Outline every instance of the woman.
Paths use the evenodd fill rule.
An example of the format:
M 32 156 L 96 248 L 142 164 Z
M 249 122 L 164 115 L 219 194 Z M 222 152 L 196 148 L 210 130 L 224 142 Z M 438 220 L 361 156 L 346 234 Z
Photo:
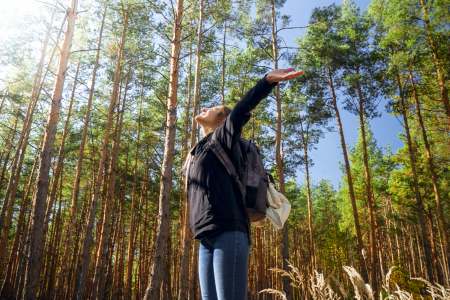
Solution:
M 212 151 L 208 151 L 208 146 L 214 131 L 217 139 L 225 150 L 235 166 L 239 170 L 243 162 L 239 144 L 242 128 L 249 121 L 251 111 L 261 100 L 267 96 L 278 82 L 295 78 L 304 73 L 291 68 L 275 70 L 265 75 L 231 110 L 224 106 L 217 106 L 210 108 L 205 108 L 194 118 L 201 127 L 205 137 L 200 140 L 190 152 L 187 161 L 187 192 L 189 203 L 189 215 L 190 229 L 194 238 L 200 240 L 199 249 L 199 277 L 202 299 L 238 300 L 247 299 L 247 283 L 248 261 L 250 242 L 250 223 L 238 190 L 235 183 Z

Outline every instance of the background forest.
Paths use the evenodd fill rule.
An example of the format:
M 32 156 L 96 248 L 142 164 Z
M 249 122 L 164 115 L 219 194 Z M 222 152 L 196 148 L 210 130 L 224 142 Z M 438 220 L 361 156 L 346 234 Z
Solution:
M 427 283 L 409 277 L 421 277 L 438 287 L 450 285 L 449 125 L 450 16 L 448 0 L 373 0 L 364 12 L 351 0 L 313 10 L 308 24 L 290 24 L 290 17 L 281 13 L 284 0 L 130 0 L 114 1 L 92 0 L 41 1 L 41 10 L 32 19 L 20 20 L 18 33 L 2 41 L 0 60 L 0 299 L 200 299 L 197 270 L 198 241 L 192 240 L 188 227 L 186 199 L 181 168 L 189 148 L 201 137 L 193 117 L 201 107 L 226 103 L 230 108 L 269 70 L 289 66 L 304 70 L 306 75 L 292 82 L 281 84 L 254 112 L 243 134 L 260 145 L 266 165 L 293 206 L 288 222 L 281 232 L 268 225 L 253 228 L 249 275 L 249 299 L 276 299 L 283 290 L 287 299 L 371 299 L 369 294 L 351 286 L 358 280 L 370 284 L 375 298 L 410 299 L 450 297 L 450 291 L 443 288 L 434 297 Z M 338 187 L 326 180 L 311 180 L 311 153 L 329 130 L 339 134 L 340 150 L 330 149 L 330 155 L 340 161 L 342 178 Z M 400 121 L 402 146 L 394 151 L 378 146 L 371 129 L 372 120 L 386 111 Z M 360 133 L 354 146 L 347 142 L 341 114 L 346 111 L 356 115 Z M 299 29 L 303 30 L 294 47 L 287 46 L 280 32 Z M 407 294 L 396 293 L 396 285 Z

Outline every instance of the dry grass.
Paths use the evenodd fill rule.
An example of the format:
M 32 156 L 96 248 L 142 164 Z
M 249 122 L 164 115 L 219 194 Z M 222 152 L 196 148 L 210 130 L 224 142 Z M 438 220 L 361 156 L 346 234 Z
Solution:
M 343 268 L 349 277 L 350 280 L 353 286 L 355 294 L 355 299 L 360 300 L 374 300 L 374 294 L 372 289 L 370 285 L 365 283 L 361 276 L 356 270 L 356 269 L 350 266 L 344 266 Z
M 439 284 L 433 284 L 426 280 L 421 278 L 412 278 L 404 276 L 399 287 L 398 280 L 398 269 L 391 267 L 383 280 L 382 289 L 379 298 L 385 300 L 414 300 L 418 299 L 431 300 L 450 300 L 450 289 Z M 341 300 L 342 298 L 339 294 L 334 291 L 322 274 L 316 271 L 307 279 L 306 279 L 297 268 L 288 262 L 289 270 L 287 271 L 277 268 L 269 269 L 279 274 L 283 277 L 289 278 L 292 287 L 300 291 L 308 289 L 309 293 L 314 300 Z M 352 266 L 344 266 L 343 269 L 348 276 L 353 288 L 354 299 L 359 300 L 375 300 L 374 293 L 370 285 L 364 282 L 360 274 Z M 269 288 L 260 291 L 259 293 L 266 293 L 274 295 L 283 300 L 287 300 L 285 292 Z M 413 286 L 420 286 L 420 293 L 413 289 L 405 287 L 405 282 Z
M 338 296 L 338 294 L 334 292 L 330 285 L 325 281 L 323 274 L 320 273 L 314 270 L 314 274 L 310 276 L 310 287 L 309 285 L 310 292 L 313 298 L 313 299 L 322 300 L 338 300 L 342 299 Z

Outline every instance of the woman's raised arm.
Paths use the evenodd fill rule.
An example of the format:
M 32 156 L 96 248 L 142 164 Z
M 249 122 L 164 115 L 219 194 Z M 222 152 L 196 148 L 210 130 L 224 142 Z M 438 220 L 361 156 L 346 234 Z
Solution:
M 296 71 L 292 68 L 286 69 L 279 69 L 269 72 L 261 79 L 257 83 L 253 88 L 249 90 L 239 102 L 235 105 L 230 114 L 226 119 L 223 125 L 216 129 L 216 137 L 223 146 L 228 149 L 231 150 L 234 143 L 239 140 L 243 126 L 247 123 L 251 116 L 250 112 L 258 105 L 261 100 L 268 96 L 274 86 L 278 85 L 278 82 L 293 79 L 303 74 L 303 71 Z

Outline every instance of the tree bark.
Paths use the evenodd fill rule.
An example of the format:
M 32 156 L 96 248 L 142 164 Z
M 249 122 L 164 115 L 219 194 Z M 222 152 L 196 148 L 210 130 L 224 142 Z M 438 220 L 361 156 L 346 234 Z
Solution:
M 189 222 L 189 208 L 186 190 L 185 191 L 186 181 L 185 174 L 182 174 L 182 179 L 183 188 L 181 192 L 181 201 L 180 206 L 182 210 L 180 223 L 181 227 L 181 232 L 180 239 L 181 243 L 180 248 L 180 265 L 179 278 L 178 300 L 188 300 L 189 294 L 189 262 L 192 238 L 190 235 Z M 189 129 L 189 125 L 191 104 L 191 80 L 192 54 L 189 58 L 187 81 L 187 96 L 186 94 L 187 101 L 185 109 L 185 118 L 183 138 L 182 149 L 182 162 L 184 162 L 186 158 L 188 149 Z M 192 130 L 190 140 L 195 139 L 195 134 Z M 192 43 L 190 43 L 190 47 L 192 50 Z
M 329 68 L 327 71 L 328 79 L 328 83 L 331 95 L 332 103 L 338 125 L 339 132 L 342 151 L 343 152 L 344 162 L 347 180 L 348 190 L 352 207 L 352 210 L 357 240 L 357 252 L 361 274 L 366 283 L 369 281 L 367 268 L 364 257 L 364 246 L 362 238 L 361 229 L 355 195 L 353 181 L 346 143 L 344 133 L 342 121 L 340 116 L 340 112 L 337 103 L 337 96 L 335 91 L 335 87 L 331 71 Z
M 30 249 L 29 258 L 26 269 L 25 286 L 23 298 L 27 300 L 30 299 L 36 299 L 36 294 L 38 286 L 41 267 L 41 259 L 43 247 L 45 208 L 49 184 L 49 172 L 53 148 L 59 115 L 61 98 L 69 59 L 75 24 L 77 4 L 77 0 L 72 0 L 71 5 L 67 12 L 68 25 L 64 40 L 62 47 L 56 82 L 52 98 L 52 103 L 43 142 L 37 181 L 37 190 L 33 202 Z
M 43 43 L 40 59 L 34 79 L 30 100 L 25 117 L 22 130 L 17 143 L 18 146 L 15 153 L 11 166 L 10 174 L 4 198 L 2 209 L 0 215 L 0 270 L 3 270 L 3 266 L 7 253 L 6 249 L 7 245 L 7 237 L 11 222 L 13 209 L 16 198 L 16 195 L 23 161 L 28 144 L 28 140 L 32 123 L 34 111 L 39 99 L 45 77 L 49 70 L 49 66 L 58 47 L 58 45 L 54 45 L 45 74 L 43 75 L 43 71 L 47 48 L 50 37 L 55 11 L 53 11 L 50 24 L 47 29 L 46 36 Z M 66 19 L 65 17 L 60 29 L 56 41 L 58 41 Z M 0 279 L 2 272 L 0 271 Z
M 370 222 L 370 242 L 371 276 L 371 285 L 376 294 L 378 294 L 379 265 L 378 264 L 377 235 L 376 216 L 373 196 L 372 177 L 369 162 L 368 151 L 366 127 L 364 99 L 359 82 L 356 85 L 356 91 L 358 96 L 359 114 L 359 120 L 361 133 L 363 153 L 363 158 L 365 182 L 365 191 L 368 205 Z
M 63 260 L 69 262 L 71 257 L 76 255 L 78 253 L 79 235 L 76 235 L 76 231 L 78 227 L 77 221 L 78 201 L 80 187 L 81 175 L 83 166 L 84 154 L 91 114 L 93 98 L 95 87 L 97 72 L 99 66 L 100 52 L 101 45 L 105 20 L 107 9 L 107 5 L 105 5 L 103 12 L 97 44 L 97 48 L 95 61 L 92 73 L 91 85 L 90 85 L 87 105 L 83 120 L 83 127 L 81 135 L 81 139 L 77 157 L 78 157 L 75 169 L 75 177 L 72 186 L 71 203 L 68 222 L 65 230 L 66 236 L 64 245 Z M 59 291 L 63 289 L 66 282 L 69 287 L 72 279 L 73 270 L 69 268 L 73 262 L 64 264 L 63 269 L 58 279 L 57 287 Z M 72 245 L 74 249 L 71 251 Z
M 201 98 L 200 94 L 201 72 L 201 62 L 202 48 L 203 32 L 202 34 L 203 26 L 203 0 L 199 0 L 199 14 L 197 32 L 197 38 L 196 59 L 194 85 L 194 91 L 193 116 L 191 128 L 192 133 L 191 138 L 190 147 L 193 147 L 195 145 L 197 136 L 197 122 L 195 121 L 195 117 L 199 112 L 199 106 Z
M 439 187 L 439 179 L 435 170 L 434 158 L 433 155 L 422 115 L 421 107 L 418 93 L 414 79 L 411 69 L 409 69 L 409 79 L 411 83 L 412 87 L 412 91 L 416 109 L 417 117 L 419 123 L 423 141 L 424 142 L 426 158 L 429 171 L 430 172 L 436 206 L 438 227 L 440 234 L 442 238 L 442 255 L 444 262 L 444 271 L 449 281 L 450 261 L 450 254 L 448 246 L 448 231 L 446 231 L 447 226 L 442 207 L 441 202 L 441 193 Z
M 144 96 L 143 92 L 144 90 L 144 82 L 142 82 L 141 89 L 140 101 L 139 106 L 139 113 L 137 123 L 136 153 L 135 153 L 133 170 L 134 170 L 133 182 L 131 194 L 132 200 L 131 207 L 130 228 L 128 244 L 127 259 L 127 269 L 125 283 L 125 288 L 124 299 L 130 299 L 132 294 L 132 279 L 134 259 L 135 245 L 135 238 L 136 226 L 138 194 L 136 190 L 138 183 L 138 161 L 140 150 L 141 128 L 142 108 L 142 104 Z
M 116 188 L 117 163 L 120 145 L 123 121 L 123 113 L 126 101 L 129 79 L 130 81 L 131 70 L 130 68 L 125 85 L 125 90 L 121 106 L 117 115 L 116 130 L 113 142 L 109 172 L 109 180 L 103 219 L 102 230 L 100 236 L 100 240 L 97 255 L 93 284 L 94 299 L 103 299 L 105 295 L 105 282 L 106 266 L 110 260 L 110 248 L 108 243 L 110 239 L 112 223 L 110 221 L 110 216 L 114 213 L 113 206 L 116 196 L 115 188 Z
M 226 38 L 227 24 L 225 20 L 224 25 L 223 34 L 222 53 L 222 59 L 221 78 L 221 99 L 222 105 L 225 105 L 225 84 L 226 64 Z
M 402 116 L 404 124 L 403 124 L 407 141 L 408 150 L 411 169 L 413 176 L 413 188 L 415 196 L 416 206 L 417 215 L 421 232 L 422 247 L 424 252 L 425 263 L 428 277 L 428 280 L 433 281 L 433 268 L 431 256 L 431 248 L 425 223 L 425 217 L 423 201 L 420 193 L 417 173 L 416 166 L 416 159 L 411 136 L 408 122 L 406 101 L 399 73 L 396 77 L 399 90 L 400 105 L 400 109 Z
M 170 204 L 169 202 L 172 185 L 172 172 L 176 126 L 177 97 L 179 68 L 179 59 L 181 47 L 181 40 L 183 8 L 183 0 L 178 0 L 175 15 L 175 20 L 173 28 L 173 36 L 171 48 L 169 88 L 167 103 L 166 133 L 165 136 L 164 155 L 161 170 L 161 176 L 159 198 L 158 228 L 154 248 L 154 254 L 148 286 L 145 293 L 144 300 L 159 299 L 159 295 L 165 261 L 164 256 L 166 254 L 169 235 L 170 223 Z
M 82 247 L 81 254 L 81 264 L 80 269 L 77 273 L 75 296 L 77 300 L 84 299 L 84 295 L 86 284 L 88 270 L 90 262 L 90 253 L 93 240 L 93 230 L 97 204 L 100 194 L 100 189 L 103 185 L 105 178 L 107 167 L 107 155 L 113 121 L 114 111 L 118 104 L 119 87 L 121 79 L 122 62 L 123 58 L 126 35 L 128 24 L 128 8 L 124 10 L 123 23 L 123 27 L 120 40 L 114 74 L 113 88 L 110 101 L 102 146 L 100 159 L 98 163 L 98 167 L 91 198 L 87 221 L 84 232 L 85 232 L 85 236 Z
M 280 192 L 284 194 L 285 190 L 284 165 L 282 149 L 282 114 L 280 90 L 279 84 L 275 88 L 276 110 L 276 125 L 275 148 L 276 167 L 279 184 Z M 274 69 L 278 69 L 278 52 L 277 31 L 275 7 L 275 1 L 271 0 L 271 8 L 272 52 L 274 67 Z M 289 240 L 288 233 L 289 227 L 287 221 L 282 230 L 282 266 L 285 271 L 289 270 L 288 262 L 289 258 Z M 283 276 L 282 280 L 283 284 L 283 289 L 285 292 L 288 299 L 292 299 L 292 288 L 287 277 Z

